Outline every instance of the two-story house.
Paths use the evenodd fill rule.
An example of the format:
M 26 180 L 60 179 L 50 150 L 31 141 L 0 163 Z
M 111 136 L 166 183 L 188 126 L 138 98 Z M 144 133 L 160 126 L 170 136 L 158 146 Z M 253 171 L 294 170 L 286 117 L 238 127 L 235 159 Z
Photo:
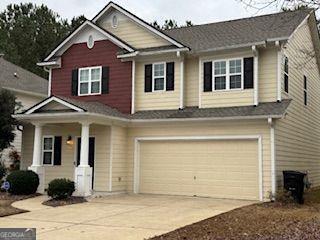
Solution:
M 55 178 L 69 178 L 75 181 L 78 194 L 83 195 L 124 192 L 180 195 L 259 200 L 267 200 L 282 183 L 282 169 L 306 171 L 314 186 L 320 186 L 320 112 L 319 39 L 314 11 L 302 10 L 161 31 L 115 3 L 111 2 L 90 21 L 85 22 L 54 49 L 40 65 L 49 69 L 50 97 L 15 117 L 25 122 L 25 130 L 23 136 L 23 167 L 31 169 L 39 174 L 41 181 L 39 191 L 43 192 L 48 183 Z

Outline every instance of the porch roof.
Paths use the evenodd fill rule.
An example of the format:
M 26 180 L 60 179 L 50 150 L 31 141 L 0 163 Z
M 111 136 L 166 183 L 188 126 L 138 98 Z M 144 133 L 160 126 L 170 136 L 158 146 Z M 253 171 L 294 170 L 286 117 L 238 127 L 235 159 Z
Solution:
M 51 96 L 27 110 L 21 114 L 14 115 L 17 119 L 26 120 L 34 120 L 53 117 L 56 118 L 62 117 L 67 118 L 76 118 L 80 116 L 90 117 L 91 116 L 112 120 L 118 120 L 124 122 L 143 122 L 166 121 L 197 120 L 211 120 L 234 119 L 251 119 L 274 118 L 279 118 L 283 117 L 291 101 L 292 100 L 284 100 L 280 102 L 275 102 L 261 103 L 257 106 L 224 107 L 218 108 L 207 108 L 189 107 L 179 110 L 159 110 L 139 111 L 133 114 L 125 114 L 104 104 L 97 102 L 86 102 L 59 96 Z M 53 101 L 57 102 L 63 106 L 67 107 L 63 109 L 55 109 L 45 108 L 46 105 Z

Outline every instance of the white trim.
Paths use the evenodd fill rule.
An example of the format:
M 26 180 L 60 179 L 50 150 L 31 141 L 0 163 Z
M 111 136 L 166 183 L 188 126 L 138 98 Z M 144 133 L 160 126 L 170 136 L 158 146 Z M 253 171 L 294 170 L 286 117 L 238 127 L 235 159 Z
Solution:
M 51 90 L 52 76 L 52 69 L 51 67 L 48 71 L 49 76 L 48 77 L 48 97 L 52 96 L 51 95 Z
M 132 93 L 131 99 L 132 97 L 131 102 L 131 114 L 134 114 L 135 112 L 135 72 L 136 64 L 135 60 L 132 60 L 132 85 L 131 89 L 132 91 L 131 95 Z
M 54 166 L 54 148 L 55 140 L 55 136 L 51 135 L 44 135 L 43 137 L 42 135 L 42 139 L 41 156 L 41 161 L 43 162 L 41 162 L 43 166 Z M 45 138 L 49 138 L 52 139 L 52 149 L 50 150 L 45 150 L 44 147 L 45 142 L 44 141 Z M 46 152 L 51 152 L 51 164 L 45 164 L 44 161 L 44 153 Z
M 92 67 L 88 67 L 80 68 L 78 70 L 78 96 L 86 96 L 101 95 L 102 91 L 102 66 L 90 66 Z M 96 80 L 92 81 L 91 76 L 92 72 L 93 71 L 91 70 L 98 69 L 100 70 L 99 80 Z M 88 75 L 88 81 L 82 82 L 80 81 L 81 75 L 81 71 L 86 71 L 84 70 L 88 70 L 89 74 Z M 92 82 L 99 82 L 99 92 L 95 93 L 93 93 L 91 92 Z M 81 83 L 87 83 L 88 85 L 88 93 L 82 94 L 80 92 L 81 87 Z
M 133 186 L 133 190 L 135 194 L 139 193 L 140 177 L 140 141 L 176 141 L 178 140 L 183 141 L 187 141 L 216 140 L 258 140 L 258 146 L 259 176 L 259 197 L 260 201 L 263 201 L 263 157 L 262 150 L 263 152 L 262 143 L 262 135 L 214 135 L 212 136 L 181 136 L 159 137 L 138 137 L 134 138 L 134 173 Z
M 136 51 L 132 53 L 117 55 L 117 58 L 128 58 L 138 56 L 144 56 L 157 55 L 167 53 L 177 52 L 190 51 L 189 48 L 177 48 L 177 49 L 159 50 L 143 52 L 144 51 Z
M 164 39 L 178 47 L 184 47 L 184 46 L 175 40 L 169 37 L 156 29 L 143 21 L 132 14 L 126 10 L 123 9 L 117 5 L 112 2 L 110 2 L 99 14 L 92 19 L 93 22 L 95 22 L 102 16 L 111 8 L 113 8 L 120 12 L 135 22 L 146 28 L 150 31 L 154 33 Z
M 203 79 L 202 75 L 204 74 L 202 74 L 203 68 L 203 63 L 200 57 L 199 60 L 199 79 L 198 83 L 199 81 L 198 97 L 199 101 L 198 106 L 200 108 L 202 108 L 202 100 L 203 84 Z
M 23 94 L 31 96 L 39 97 L 43 97 L 44 98 L 48 96 L 45 94 L 41 94 L 39 93 L 26 91 L 13 88 L 7 87 L 2 87 L 2 89 L 4 89 L 14 92 Z
M 109 191 L 112 192 L 112 181 L 113 165 L 113 126 L 111 126 L 110 129 L 110 148 L 109 152 L 110 150 L 109 157 Z
M 270 145 L 271 153 L 271 190 L 272 196 L 274 199 L 276 192 L 276 160 L 275 147 L 276 149 L 275 140 L 275 132 L 274 123 L 272 122 L 272 118 L 269 118 L 268 120 L 270 127 L 270 141 L 271 147 Z
M 259 54 L 257 50 L 255 50 L 256 52 L 254 56 L 254 68 L 253 66 L 254 74 L 254 105 L 257 106 L 258 106 L 259 102 L 259 71 Z
M 165 92 L 166 90 L 166 62 L 156 62 L 152 64 L 152 92 Z M 163 65 L 164 67 L 164 75 L 162 76 L 155 76 L 155 65 Z M 155 79 L 159 79 L 157 78 L 163 78 L 164 84 L 163 83 L 164 88 L 160 90 L 155 90 Z
M 100 29 L 100 27 L 99 27 L 87 20 L 80 26 L 70 35 L 60 44 L 59 44 L 57 48 L 56 48 L 46 57 L 44 61 L 47 61 L 55 55 L 58 50 L 59 50 L 70 40 L 79 32 L 86 26 L 88 25 L 107 37 L 110 41 L 119 46 L 125 49 L 130 52 L 132 52 L 135 50 L 133 49 L 122 42 L 107 32 L 107 31 Z
M 180 64 L 180 109 L 183 109 L 184 107 L 184 60 L 182 57 Z
M 52 66 L 56 65 L 59 66 L 60 65 L 58 61 L 53 61 L 49 62 L 41 62 L 37 63 L 37 66 L 42 66 L 43 67 L 48 66 Z
M 54 96 L 52 96 L 41 103 L 34 106 L 27 111 L 26 112 L 25 114 L 28 115 L 32 113 L 37 110 L 53 101 L 55 101 L 61 104 L 74 110 L 78 112 L 84 112 L 84 110 L 75 106 L 74 105 L 69 103 Z
M 282 89 L 282 70 L 283 58 L 283 54 L 281 48 L 277 53 L 277 101 L 282 101 L 282 95 L 281 97 Z

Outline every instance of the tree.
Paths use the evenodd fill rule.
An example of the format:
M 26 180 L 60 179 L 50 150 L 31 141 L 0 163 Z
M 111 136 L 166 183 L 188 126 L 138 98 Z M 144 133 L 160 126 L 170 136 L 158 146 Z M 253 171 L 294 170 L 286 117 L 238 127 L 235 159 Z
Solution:
M 191 21 L 187 20 L 184 25 L 180 25 L 180 26 L 178 25 L 176 20 L 172 19 L 167 19 L 162 26 L 156 21 L 152 22 L 151 25 L 156 28 L 160 30 L 166 30 L 173 29 L 181 27 L 186 27 L 193 26 L 193 23 Z
M 15 136 L 14 132 L 14 128 L 17 123 L 15 119 L 11 115 L 15 113 L 17 107 L 20 104 L 16 102 L 16 97 L 10 91 L 6 90 L 0 90 L 0 151 L 10 146 L 10 145 L 13 141 Z
M 31 3 L 19 4 L 10 4 L 4 11 L 0 13 L 0 53 L 4 53 L 6 59 L 18 65 L 43 77 L 46 77 L 47 73 L 42 68 L 37 66 L 36 63 L 42 61 L 57 44 L 71 31 L 84 21 L 84 16 L 80 16 L 73 19 L 70 25 L 67 20 L 63 19 L 57 14 L 44 5 L 37 6 Z

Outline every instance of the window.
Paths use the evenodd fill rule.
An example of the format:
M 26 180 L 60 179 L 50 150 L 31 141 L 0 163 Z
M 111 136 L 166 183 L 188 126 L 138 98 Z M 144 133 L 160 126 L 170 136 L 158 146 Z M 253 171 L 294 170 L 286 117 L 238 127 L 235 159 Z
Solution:
M 79 69 L 79 87 L 78 91 L 80 96 L 83 95 L 92 95 L 101 94 L 101 77 L 102 68 L 100 67 L 92 67 L 88 68 L 83 68 Z
M 307 78 L 308 77 L 304 76 L 304 105 L 307 106 L 308 105 L 308 101 L 307 96 L 308 98 L 307 93 Z
M 231 60 L 215 61 L 214 64 L 213 78 L 214 84 L 214 90 L 225 90 L 242 89 L 243 83 L 243 63 L 242 59 L 233 59 Z
M 118 24 L 118 19 L 116 15 L 115 14 L 112 18 L 112 26 L 113 28 L 117 28 Z
M 214 63 L 214 89 L 217 90 L 221 90 L 226 89 L 226 61 L 219 61 Z
M 45 136 L 43 139 L 43 150 L 42 148 L 43 155 L 42 153 L 43 159 L 43 164 L 46 165 L 53 165 L 53 161 L 54 147 L 54 137 L 52 136 Z
M 92 35 L 89 35 L 87 42 L 87 46 L 90 50 L 91 49 L 94 47 L 94 40 Z
M 287 94 L 289 91 L 289 72 L 288 59 L 286 56 L 284 59 L 284 89 Z
M 161 91 L 165 90 L 165 80 L 166 64 L 164 63 L 157 63 L 153 64 L 153 91 Z

